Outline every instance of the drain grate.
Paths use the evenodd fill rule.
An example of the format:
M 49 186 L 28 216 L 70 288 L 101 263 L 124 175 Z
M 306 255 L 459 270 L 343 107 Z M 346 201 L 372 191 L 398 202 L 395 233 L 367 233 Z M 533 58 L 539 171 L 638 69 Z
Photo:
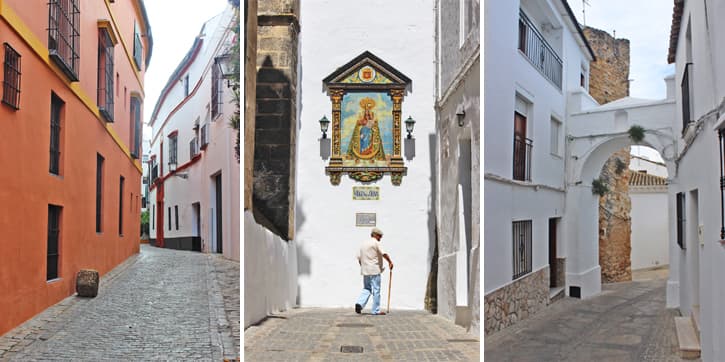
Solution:
M 341 345 L 340 351 L 343 353 L 363 353 L 363 347 L 361 346 L 355 346 L 347 345 L 343 345 L 342 347 Z
M 373 327 L 373 325 L 372 324 L 360 323 L 342 323 L 335 326 L 339 327 L 358 328 Z

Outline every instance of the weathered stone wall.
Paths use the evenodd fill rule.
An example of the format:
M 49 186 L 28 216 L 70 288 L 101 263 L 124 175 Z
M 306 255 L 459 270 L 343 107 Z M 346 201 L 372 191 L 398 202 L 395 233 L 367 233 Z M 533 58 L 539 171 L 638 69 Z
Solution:
M 600 178 L 609 187 L 609 192 L 599 198 L 600 205 L 599 220 L 599 262 L 601 269 L 601 278 L 603 283 L 626 281 L 631 280 L 631 203 L 629 195 L 629 178 L 630 148 L 626 147 L 612 155 L 603 168 Z
M 616 39 L 606 32 L 601 30 L 589 27 L 585 27 L 583 31 L 596 56 L 597 60 L 590 63 L 590 77 L 589 92 L 591 96 L 601 104 L 604 104 L 625 97 L 629 96 L 629 74 L 630 58 L 629 56 L 630 48 L 628 39 Z
M 485 308 L 484 312 L 485 318 L 485 335 L 489 335 L 530 317 L 548 305 L 549 301 L 549 268 L 547 267 L 528 275 L 512 283 L 490 293 L 484 297 Z
M 256 108 L 252 200 L 255 220 L 286 240 L 292 239 L 294 229 L 295 141 L 297 118 L 297 76 L 299 21 L 299 0 L 271 0 L 258 3 L 258 19 L 256 94 Z
M 256 82 L 257 38 L 257 0 L 249 0 L 245 2 L 245 44 L 244 73 L 245 94 L 244 107 L 244 152 L 244 209 L 247 210 L 252 207 L 252 191 L 253 175 L 255 119 L 256 109 Z

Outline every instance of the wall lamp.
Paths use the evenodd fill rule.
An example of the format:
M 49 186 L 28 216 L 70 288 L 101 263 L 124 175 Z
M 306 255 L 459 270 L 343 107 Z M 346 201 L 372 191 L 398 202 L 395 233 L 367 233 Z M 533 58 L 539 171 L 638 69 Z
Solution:
M 322 116 L 324 117 L 319 120 L 320 126 L 321 131 L 323 134 L 322 138 L 325 139 L 327 138 L 326 132 L 327 132 L 329 125 L 330 121 L 324 115 Z
M 456 111 L 456 115 L 459 128 L 464 126 L 465 116 L 465 111 L 463 105 L 459 105 Z
M 405 121 L 405 125 L 407 133 L 407 139 L 411 139 L 412 138 L 412 134 L 414 127 L 415 121 L 410 115 Z

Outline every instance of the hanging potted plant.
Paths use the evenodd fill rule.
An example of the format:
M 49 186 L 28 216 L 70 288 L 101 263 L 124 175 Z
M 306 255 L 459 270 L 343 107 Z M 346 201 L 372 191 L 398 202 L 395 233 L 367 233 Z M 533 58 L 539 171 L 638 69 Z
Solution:
M 644 138 L 645 129 L 642 127 L 638 125 L 634 125 L 630 127 L 628 131 L 629 137 L 632 141 L 632 142 L 636 144 L 641 142 Z

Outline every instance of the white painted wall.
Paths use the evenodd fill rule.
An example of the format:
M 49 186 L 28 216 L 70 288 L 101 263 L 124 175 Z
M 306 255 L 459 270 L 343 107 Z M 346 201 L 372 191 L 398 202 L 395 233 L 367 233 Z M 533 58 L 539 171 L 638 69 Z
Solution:
M 157 163 L 161 162 L 161 143 L 163 142 L 163 165 L 159 165 L 159 177 L 169 174 L 169 134 L 177 130 L 177 168 L 190 162 L 190 141 L 197 135 L 200 140 L 202 126 L 207 125 L 209 130 L 209 143 L 205 150 L 201 150 L 201 159 L 177 174 L 187 174 L 186 178 L 172 176 L 164 181 L 164 225 L 155 225 L 157 221 L 152 222 L 151 238 L 156 238 L 156 228 L 164 227 L 164 238 L 191 237 L 200 232 L 202 240 L 202 251 L 211 252 L 216 241 L 213 223 L 214 213 L 213 175 L 222 173 L 222 242 L 223 255 L 230 259 L 239 260 L 239 225 L 240 215 L 239 199 L 240 195 L 239 178 L 240 168 L 234 154 L 235 131 L 229 127 L 229 119 L 233 113 L 232 92 L 224 83 L 219 115 L 212 120 L 210 109 L 212 82 L 212 68 L 215 58 L 229 51 L 233 34 L 229 26 L 234 14 L 231 5 L 223 13 L 209 20 L 204 26 L 202 47 L 187 71 L 181 74 L 180 80 L 189 75 L 189 98 L 184 98 L 184 87 L 181 81 L 174 83 L 169 94 L 158 107 L 159 111 L 152 127 L 150 154 L 156 156 Z M 196 227 L 192 204 L 200 202 L 201 230 Z M 149 193 L 149 201 L 155 206 L 157 188 Z M 178 206 L 178 228 L 177 230 L 175 206 Z M 200 128 L 195 131 L 193 126 L 198 119 Z M 171 219 L 171 229 L 167 221 Z M 170 112 L 180 106 L 175 112 Z M 159 210 L 153 212 L 158 215 Z
M 668 176 L 666 167 L 664 164 L 636 157 L 633 153 L 630 162 L 629 169 L 635 171 L 639 171 L 644 170 L 648 174 L 666 178 Z
M 296 236 L 299 274 L 299 301 L 301 306 L 352 307 L 362 287 L 362 279 L 355 256 L 361 242 L 370 236 L 370 228 L 355 227 L 355 212 L 377 213 L 377 226 L 384 231 L 383 245 L 395 263 L 391 308 L 422 309 L 432 253 L 431 195 L 432 189 L 429 136 L 435 132 L 434 93 L 435 68 L 434 59 L 434 1 L 396 1 L 368 0 L 352 6 L 347 2 L 320 0 L 301 2 L 300 65 L 302 72 L 300 88 L 302 106 L 297 138 Z M 319 140 L 321 136 L 318 120 L 324 115 L 331 119 L 331 100 L 322 90 L 322 79 L 366 50 L 371 52 L 412 79 L 412 92 L 407 95 L 402 104 L 403 120 L 410 115 L 415 119 L 416 157 L 406 163 L 408 170 L 400 186 L 393 186 L 388 175 L 373 185 L 380 187 L 380 201 L 352 201 L 352 187 L 360 184 L 344 175 L 339 186 L 332 186 L 323 168 L 328 164 L 319 157 Z M 375 9 L 374 21 L 368 16 L 360 16 L 360 9 Z M 383 295 L 387 295 L 388 271 L 383 276 Z
M 669 265 L 669 232 L 668 228 L 669 216 L 667 212 L 668 198 L 666 187 L 650 191 L 630 186 L 631 212 L 631 266 L 632 270 Z
M 517 48 L 518 41 L 519 1 L 485 1 L 484 42 L 485 73 L 484 140 L 484 214 L 484 259 L 484 294 L 488 293 L 512 282 L 512 221 L 533 220 L 533 272 L 548 266 L 548 219 L 564 215 L 565 162 L 563 156 L 564 138 L 568 122 L 567 117 L 567 94 L 582 89 L 579 84 L 579 73 L 583 62 L 588 68 L 588 53 L 577 44 L 576 39 L 578 35 L 563 17 L 564 11 L 559 1 L 524 2 L 524 11 L 540 25 L 543 19 L 536 19 L 537 14 L 548 14 L 552 23 L 561 29 L 559 34 L 551 34 L 563 60 L 563 83 L 561 91 L 541 74 Z M 532 105 L 527 121 L 528 137 L 533 140 L 531 183 L 513 182 L 513 148 L 514 106 L 517 93 L 527 99 Z M 562 122 L 560 140 L 563 154 L 555 155 L 550 152 L 550 128 L 552 116 Z M 560 246 L 558 257 L 567 257 L 567 250 Z M 567 272 L 570 267 L 567 259 Z
M 700 316 L 702 360 L 725 360 L 725 311 L 721 307 L 725 302 L 725 285 L 718 276 L 725 274 L 725 248 L 720 242 L 720 222 L 719 149 L 717 135 L 713 130 L 716 124 L 722 122 L 723 116 L 718 120 L 713 117 L 702 119 L 701 129 L 690 146 L 684 152 L 685 140 L 678 138 L 678 149 L 682 155 L 675 181 L 670 188 L 670 202 L 673 206 L 676 192 L 686 192 L 687 214 L 691 216 L 696 212 L 699 219 L 686 216 L 687 228 L 686 249 L 682 250 L 676 243 L 675 236 L 670 241 L 671 268 L 667 301 L 668 306 L 679 306 L 682 314 L 689 314 L 693 305 L 700 303 Z M 684 5 L 677 50 L 675 84 L 681 84 L 686 63 L 692 61 L 694 110 L 693 118 L 699 120 L 719 106 L 725 97 L 725 49 L 721 46 L 725 29 L 725 24 L 719 21 L 725 14 L 725 0 L 709 0 L 702 2 L 686 1 Z M 673 126 L 677 130 L 682 129 L 682 89 L 676 86 L 677 110 Z M 688 60 L 686 35 L 687 25 L 691 25 L 692 57 Z M 697 229 L 701 224 L 703 229 L 702 245 L 697 239 Z M 692 190 L 697 190 L 697 206 L 693 203 L 695 195 Z
M 263 319 L 268 315 L 295 307 L 297 295 L 297 248 L 294 240 L 285 241 L 262 226 L 256 223 L 250 211 L 245 211 L 244 216 L 244 252 L 245 256 L 244 271 L 244 288 L 242 296 L 244 301 L 244 328 Z

